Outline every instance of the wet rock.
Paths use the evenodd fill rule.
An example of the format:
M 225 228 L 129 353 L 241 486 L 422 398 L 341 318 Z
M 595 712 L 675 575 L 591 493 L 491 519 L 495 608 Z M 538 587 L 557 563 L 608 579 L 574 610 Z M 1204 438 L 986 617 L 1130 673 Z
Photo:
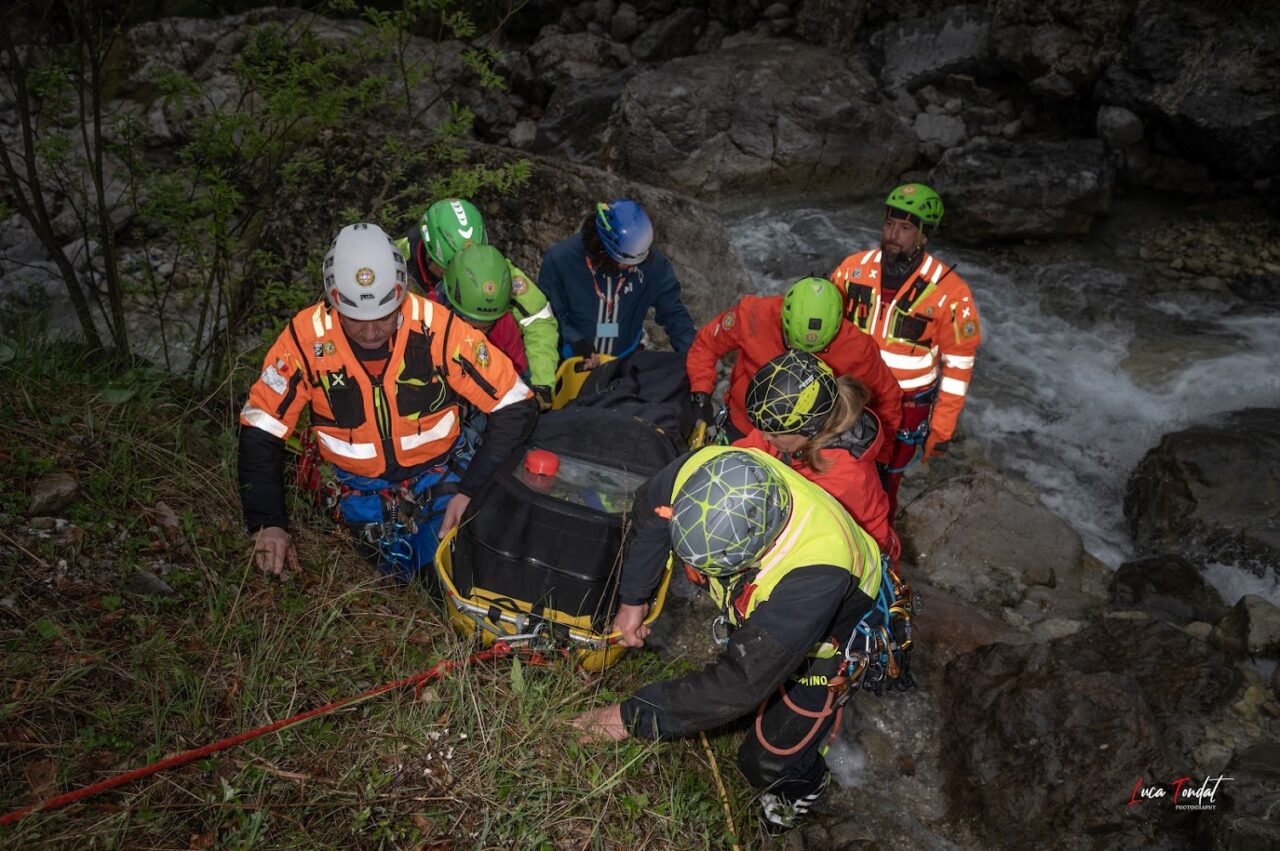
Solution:
M 629 42 L 639 34 L 640 24 L 638 15 L 634 7 L 624 2 L 618 8 L 610 22 L 610 34 L 614 41 L 621 42 Z
M 941 194 L 948 207 L 946 236 L 963 241 L 1056 237 L 1087 233 L 1095 216 L 1109 211 L 1115 175 L 1102 143 L 1096 140 L 1040 141 L 1011 142 L 1003 140 L 978 139 L 960 148 L 950 149 L 930 173 L 929 181 Z
M 1040 81 L 1060 98 L 1086 92 L 1119 52 L 1135 3 L 1106 0 L 1001 0 L 994 4 L 990 29 L 990 43 L 993 54 L 1025 82 Z
M 608 120 L 615 104 L 623 91 L 624 75 L 619 73 L 572 80 L 557 86 L 536 129 L 530 150 L 542 153 L 553 153 L 575 162 L 596 162 L 608 129 Z
M 147 571 L 138 571 L 131 575 L 126 582 L 123 589 L 126 593 L 143 596 L 173 596 L 177 593 L 168 583 L 154 574 Z
M 977 70 L 988 54 L 989 17 L 981 6 L 955 6 L 943 13 L 926 17 L 905 19 L 890 24 L 872 35 L 871 43 L 880 59 L 880 79 L 887 88 L 912 90 L 952 73 L 967 73 Z
M 923 581 L 912 578 L 908 569 L 907 580 L 923 602 L 923 613 L 913 621 L 915 645 L 912 655 L 912 669 L 925 672 L 939 672 L 952 659 L 990 643 L 1024 643 L 1031 640 L 1029 636 L 988 615 L 981 609 L 960 600 L 954 595 Z
M 632 64 L 632 59 L 626 48 L 597 35 L 586 33 L 565 33 L 538 39 L 526 52 L 533 74 L 555 86 L 571 81 L 607 76 Z
M 1280 42 L 1272 35 L 1280 29 L 1280 5 L 1263 2 L 1209 4 L 1196 0 L 1144 0 L 1138 6 L 1122 50 L 1099 81 L 1095 94 L 1101 101 L 1126 107 L 1143 118 L 1161 139 L 1160 153 L 1174 155 L 1205 165 L 1219 173 L 1251 178 L 1280 172 L 1280 98 Z
M 913 128 L 916 136 L 922 144 L 939 146 L 944 149 L 954 147 L 966 139 L 966 126 L 964 120 L 948 115 L 935 115 L 927 113 L 922 113 L 915 118 Z
M 851 63 L 825 49 L 789 42 L 770 42 L 766 51 L 758 41 L 744 40 L 708 54 L 675 60 L 630 78 L 616 109 L 608 165 L 629 176 L 710 199 L 729 194 L 753 195 L 777 191 L 847 193 L 876 190 L 893 181 L 914 159 L 915 139 L 901 119 L 879 101 L 870 71 L 855 61 Z
M 1185 625 L 1195 621 L 1215 623 L 1225 616 L 1227 609 L 1217 591 L 1208 584 L 1195 566 L 1182 557 L 1170 553 L 1124 563 L 1115 573 L 1110 584 L 1111 604 L 1118 609 L 1139 609 L 1158 619 L 1177 625 Z
M 1100 106 L 1096 119 L 1096 132 L 1110 148 L 1121 148 L 1133 145 L 1141 141 L 1143 137 L 1143 127 L 1141 119 L 1132 112 L 1122 107 L 1108 106 Z
M 859 41 L 869 0 L 802 0 L 797 7 L 796 18 L 796 35 L 805 42 L 824 46 L 839 51 L 851 51 L 860 47 Z
M 1280 445 L 1280 410 L 1255 408 L 1234 412 L 1218 420 L 1168 434 L 1141 461 L 1130 478 L 1125 499 L 1124 513 L 1136 541 L 1141 548 L 1175 550 L 1195 560 L 1238 560 L 1266 565 L 1280 563 Z
M 644 62 L 660 62 L 693 53 L 706 24 L 706 16 L 704 10 L 693 8 L 684 8 L 653 24 L 634 41 L 631 50 L 637 59 Z
M 906 505 L 899 524 L 906 556 L 917 565 L 911 577 L 919 577 L 969 603 L 983 606 L 1016 606 L 1031 585 L 1054 585 L 1057 573 L 1067 574 L 1077 569 L 1084 552 L 1079 536 L 1069 525 L 1041 505 L 1033 492 L 1016 486 L 993 473 L 983 471 L 946 480 Z
M 56 514 L 75 501 L 79 494 L 79 484 L 75 476 L 66 472 L 51 472 L 45 474 L 38 479 L 32 490 L 30 503 L 27 515 L 32 516 Z
M 1274 659 L 1280 658 L 1280 609 L 1265 599 L 1255 595 L 1244 595 L 1214 629 L 1209 640 L 1216 646 L 1237 657 L 1250 656 Z
M 993 644 L 956 658 L 947 666 L 940 736 L 946 788 L 951 797 L 952 815 L 984 836 L 986 848 L 1052 847 L 1062 835 L 1106 835 L 1115 847 L 1167 845 L 1178 819 L 1153 807 L 1140 823 L 1126 818 L 1125 807 L 1082 807 L 1079 802 L 1094 797 L 1123 800 L 1138 773 L 1173 778 L 1199 769 L 1187 758 L 1206 737 L 1205 720 L 1225 716 L 1236 680 L 1223 655 L 1164 623 L 1105 620 L 1069 638 L 1047 644 L 1023 645 Z

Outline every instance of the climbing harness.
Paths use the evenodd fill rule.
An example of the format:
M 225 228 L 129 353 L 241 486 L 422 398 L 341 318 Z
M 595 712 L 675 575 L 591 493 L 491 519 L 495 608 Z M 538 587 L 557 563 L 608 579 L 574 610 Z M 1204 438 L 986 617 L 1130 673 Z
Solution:
M 857 691 L 868 690 L 880 697 L 887 691 L 907 691 L 917 686 L 909 667 L 909 656 L 913 645 L 912 619 L 923 611 L 922 597 L 898 576 L 887 555 L 881 555 L 882 582 L 873 608 L 859 621 L 841 653 L 838 649 L 820 658 L 811 653 L 809 665 L 799 680 L 809 685 L 826 684 L 827 694 L 823 709 L 816 711 L 806 710 L 794 704 L 786 692 L 786 683 L 779 687 L 780 697 L 787 707 L 797 715 L 813 719 L 813 725 L 800 742 L 789 748 L 778 748 L 768 742 L 763 732 L 763 721 L 767 700 L 758 707 L 755 722 L 755 733 L 761 745 L 773 755 L 791 756 L 810 744 L 825 720 L 834 712 L 836 716 L 831 735 L 839 730 L 843 708 Z M 833 650 L 840 646 L 832 638 L 823 648 Z

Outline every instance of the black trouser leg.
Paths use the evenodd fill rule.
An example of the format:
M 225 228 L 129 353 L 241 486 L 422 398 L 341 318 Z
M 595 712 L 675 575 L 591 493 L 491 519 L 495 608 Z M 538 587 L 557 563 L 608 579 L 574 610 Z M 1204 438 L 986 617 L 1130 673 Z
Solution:
M 758 726 L 754 722 L 738 754 L 739 763 L 745 776 L 757 789 L 767 789 L 792 801 L 819 790 L 826 773 L 826 766 L 821 751 L 837 715 L 834 706 L 828 706 L 828 690 L 825 685 L 804 685 L 790 680 L 785 686 L 787 696 L 793 706 L 811 713 L 820 713 L 826 706 L 830 711 L 821 719 L 796 713 L 777 691 L 768 700 Z M 790 751 L 803 743 L 794 753 L 784 754 L 775 751 Z

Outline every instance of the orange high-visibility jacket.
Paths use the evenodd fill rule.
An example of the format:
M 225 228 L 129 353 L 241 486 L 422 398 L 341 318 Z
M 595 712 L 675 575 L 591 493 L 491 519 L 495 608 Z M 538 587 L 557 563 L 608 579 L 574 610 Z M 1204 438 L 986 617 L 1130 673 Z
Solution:
M 924 251 L 918 267 L 890 300 L 881 297 L 881 250 L 873 249 L 847 257 L 832 274 L 831 280 L 846 292 L 847 317 L 878 342 L 884 362 L 892 371 L 906 396 L 918 394 L 937 384 L 938 393 L 930 418 L 930 442 L 934 443 L 950 440 L 965 400 L 981 336 L 980 319 L 968 285 L 944 263 Z
M 700 329 L 687 355 L 686 364 L 692 392 L 713 393 L 716 379 L 716 364 L 721 357 L 735 349 L 740 353 L 732 371 L 727 401 L 731 422 L 740 431 L 747 434 L 754 430 L 746 412 L 745 397 L 750 380 L 765 363 L 786 351 L 781 320 L 783 296 L 746 296 Z M 870 406 L 890 435 L 896 431 L 901 420 L 901 394 L 893 375 L 880 360 L 875 340 L 845 321 L 827 349 L 813 353 L 828 364 L 837 376 L 847 375 L 861 381 L 871 392 Z M 887 441 L 884 461 L 893 441 Z
M 239 421 L 285 440 L 291 435 L 305 406 L 311 405 L 311 423 L 321 455 L 335 466 L 356 475 L 381 478 L 388 467 L 389 453 L 402 468 L 439 459 L 452 448 L 460 432 L 460 406 L 468 401 L 487 414 L 530 397 L 531 392 L 519 378 L 510 360 L 478 331 L 444 307 L 421 296 L 409 294 L 400 308 L 401 323 L 382 380 L 374 381 L 353 354 L 336 313 L 323 302 L 306 308 L 294 317 L 267 353 L 262 374 L 252 387 Z

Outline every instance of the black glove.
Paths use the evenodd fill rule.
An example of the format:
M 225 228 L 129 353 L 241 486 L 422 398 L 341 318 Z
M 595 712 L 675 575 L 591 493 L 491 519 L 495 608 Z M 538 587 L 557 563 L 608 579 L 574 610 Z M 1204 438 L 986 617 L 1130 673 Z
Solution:
M 715 420 L 715 416 L 711 400 L 708 394 L 699 392 L 691 393 L 690 399 L 693 410 L 694 418 L 695 423 L 699 422 L 703 422 L 710 426 L 714 424 Z
M 553 405 L 553 396 L 551 387 L 541 386 L 532 386 L 532 390 L 537 401 L 540 411 L 546 411 L 551 409 Z
M 590 357 L 596 352 L 593 339 L 588 338 L 584 338 L 570 345 L 574 354 L 585 359 Z

